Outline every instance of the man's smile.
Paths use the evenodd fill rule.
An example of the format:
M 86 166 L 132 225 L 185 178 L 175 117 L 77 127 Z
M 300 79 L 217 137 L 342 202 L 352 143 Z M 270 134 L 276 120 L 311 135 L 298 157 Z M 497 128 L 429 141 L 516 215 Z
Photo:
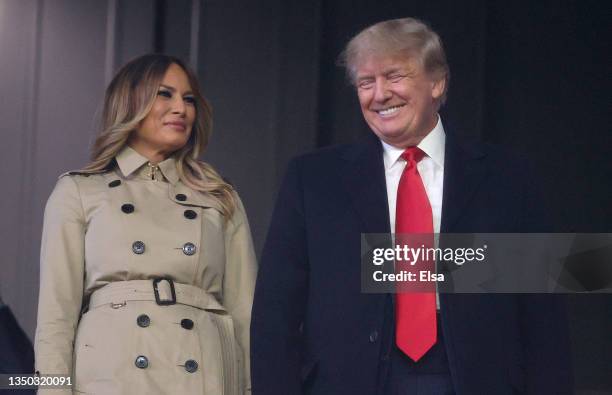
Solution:
M 405 104 L 402 104 L 378 110 L 372 110 L 374 111 L 380 115 L 384 117 L 393 115 L 394 114 L 401 108 L 405 106 Z

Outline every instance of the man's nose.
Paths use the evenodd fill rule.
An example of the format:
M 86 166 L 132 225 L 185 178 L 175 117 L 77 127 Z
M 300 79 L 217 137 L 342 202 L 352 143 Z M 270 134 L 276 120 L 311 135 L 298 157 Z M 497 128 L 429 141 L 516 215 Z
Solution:
M 391 98 L 392 94 L 389 88 L 389 82 L 385 79 L 380 79 L 378 80 L 377 80 L 375 85 L 374 100 L 378 102 L 383 102 Z

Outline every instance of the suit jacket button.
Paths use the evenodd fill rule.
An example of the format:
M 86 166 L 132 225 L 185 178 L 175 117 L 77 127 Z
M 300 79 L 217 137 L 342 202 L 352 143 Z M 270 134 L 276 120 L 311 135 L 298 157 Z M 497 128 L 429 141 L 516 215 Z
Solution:
M 375 329 L 374 331 L 372 331 L 369 337 L 369 341 L 372 343 L 375 343 L 377 341 L 378 337 L 378 333 Z
M 196 372 L 198 368 L 198 364 L 196 361 L 192 360 L 187 360 L 185 363 L 185 370 L 190 373 L 192 373 Z
M 144 328 L 149 326 L 150 324 L 150 320 L 149 316 L 145 314 L 142 314 L 138 316 L 136 321 L 138 326 Z
M 193 243 L 187 242 L 189 243 L 185 243 L 182 248 L 184 254 L 190 256 L 195 254 L 196 252 L 196 247 Z
M 182 319 L 180 324 L 181 324 L 182 327 L 187 330 L 191 330 L 193 328 L 194 324 L 192 320 L 190 319 Z
M 187 197 L 185 194 L 178 194 L 176 195 L 175 196 L 176 200 L 181 201 L 186 201 Z
M 135 361 L 135 366 L 141 369 L 144 369 L 148 367 L 148 361 L 147 357 L 140 355 L 142 356 L 138 356 Z
M 191 210 L 185 210 L 184 212 L 184 216 L 188 219 L 195 219 L 197 217 L 197 213 L 195 211 Z
M 121 209 L 124 213 L 129 214 L 134 212 L 134 207 L 133 205 L 128 203 L 129 204 L 123 204 L 121 207 Z
M 144 242 L 140 241 L 135 241 L 132 245 L 132 249 L 135 254 L 143 254 L 145 251 L 145 246 Z
M 115 180 L 111 181 L 108 185 L 111 189 L 112 188 L 119 186 L 121 184 L 121 180 Z

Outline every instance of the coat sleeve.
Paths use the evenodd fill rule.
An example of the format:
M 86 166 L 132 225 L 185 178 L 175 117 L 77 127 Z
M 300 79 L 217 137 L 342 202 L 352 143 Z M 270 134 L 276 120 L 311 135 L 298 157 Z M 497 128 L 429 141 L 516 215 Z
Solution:
M 46 205 L 41 246 L 40 271 L 40 287 L 37 325 L 35 339 L 35 369 L 42 374 L 58 374 L 67 375 L 73 373 L 73 346 L 83 298 L 84 274 L 84 254 L 85 218 L 78 187 L 73 177 L 63 176 L 57 183 Z
M 227 227 L 226 246 L 226 265 L 223 286 L 223 301 L 224 305 L 232 317 L 235 325 L 236 336 L 242 352 L 243 377 L 244 381 L 243 385 L 245 394 L 250 394 L 251 390 L 250 369 L 250 322 L 257 267 L 250 229 L 243 205 L 239 198 L 235 195 L 237 203 L 235 212 Z
M 251 355 L 253 390 L 253 395 L 272 395 L 301 394 L 302 335 L 300 329 L 304 319 L 308 285 L 307 235 L 304 211 L 303 196 L 298 163 L 295 159 L 289 165 L 288 170 L 279 192 L 263 252 L 256 286 L 251 327 Z

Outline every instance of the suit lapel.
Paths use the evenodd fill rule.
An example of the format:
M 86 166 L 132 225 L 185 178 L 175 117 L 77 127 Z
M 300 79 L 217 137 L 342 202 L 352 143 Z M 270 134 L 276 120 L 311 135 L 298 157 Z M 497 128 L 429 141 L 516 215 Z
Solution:
M 390 229 L 385 177 L 381 142 L 372 134 L 363 144 L 358 145 L 352 150 L 346 153 L 344 157 L 346 164 L 345 168 L 341 170 L 343 184 L 350 201 L 362 224 L 361 233 L 389 233 Z
M 459 144 L 451 134 L 447 134 L 447 138 L 445 152 L 445 157 L 441 232 L 444 233 L 452 233 L 456 226 L 454 226 L 483 179 L 486 172 L 484 161 L 485 153 L 476 146 L 466 146 Z

